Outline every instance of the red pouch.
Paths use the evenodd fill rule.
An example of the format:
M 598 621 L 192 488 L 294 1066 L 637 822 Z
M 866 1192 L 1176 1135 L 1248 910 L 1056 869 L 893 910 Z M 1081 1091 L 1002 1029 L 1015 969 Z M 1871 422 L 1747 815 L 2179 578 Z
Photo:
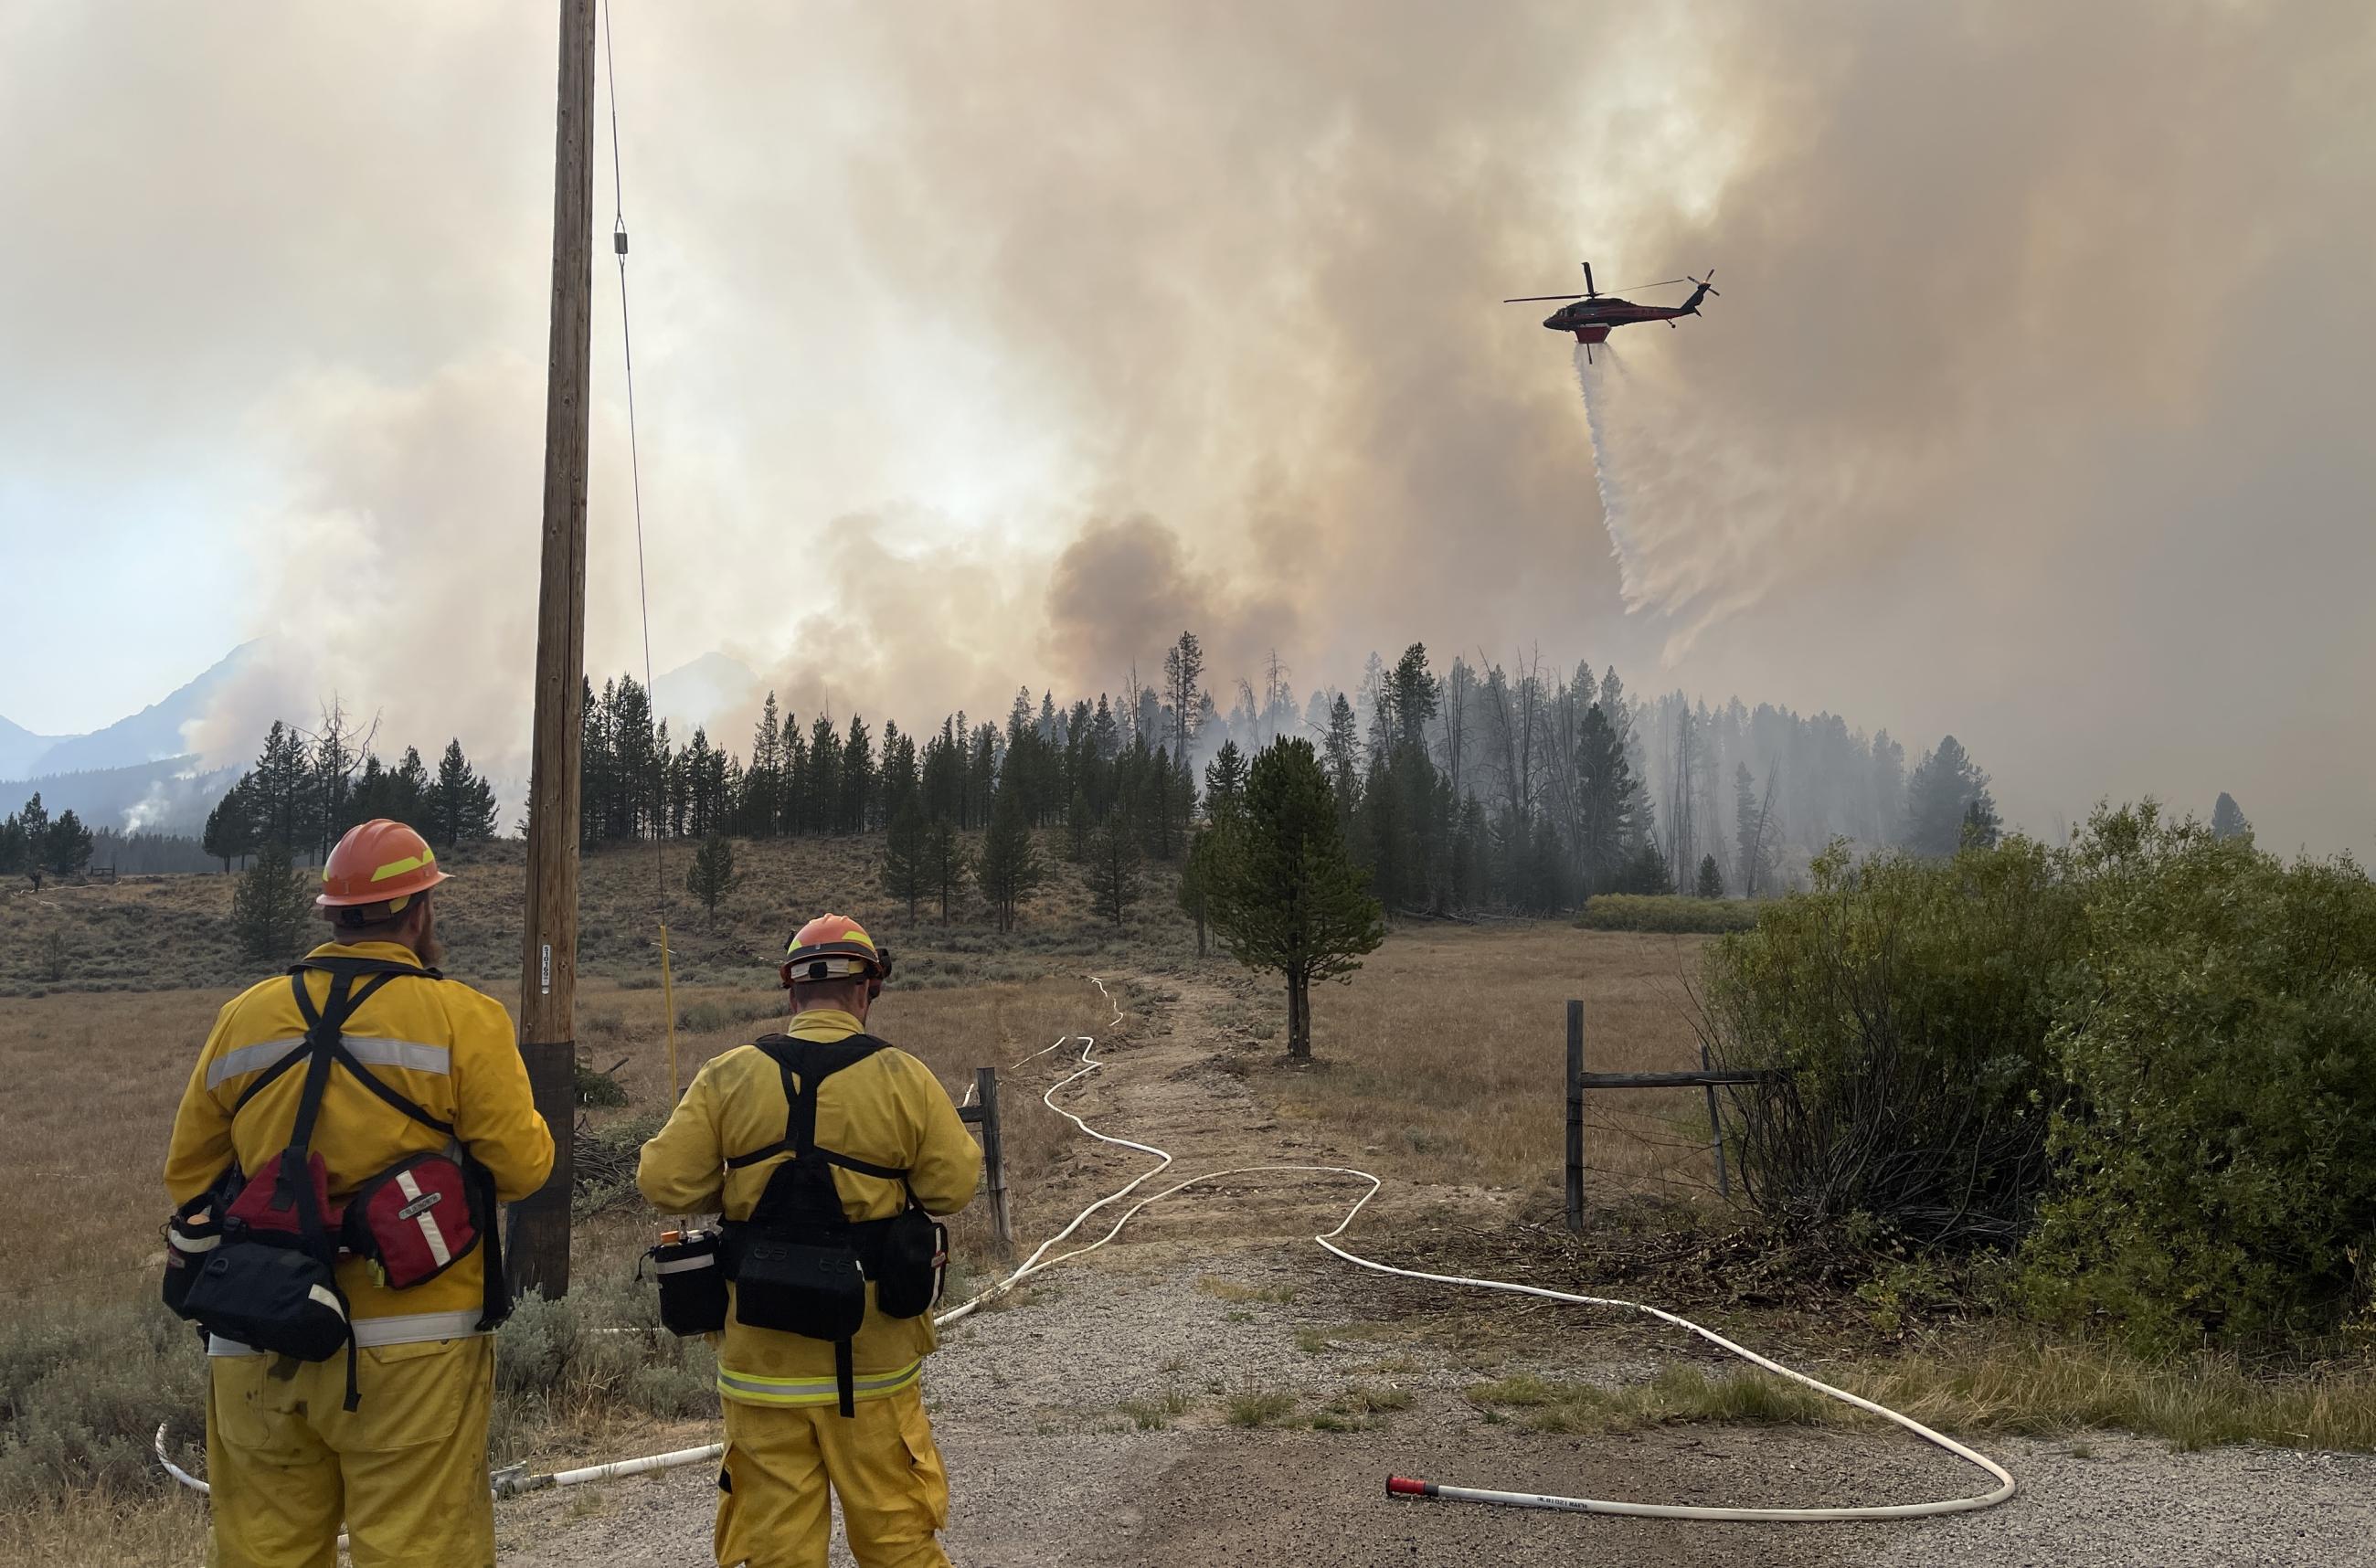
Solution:
M 276 1204 L 284 1156 L 277 1154 L 267 1159 L 246 1181 L 244 1187 L 224 1213 L 227 1226 L 244 1229 L 253 1238 L 294 1245 L 302 1241 L 300 1208 L 293 1198 L 283 1206 Z M 311 1154 L 307 1160 L 315 1203 L 327 1235 L 336 1236 L 341 1222 L 339 1213 L 328 1201 L 326 1162 L 320 1154 Z
M 459 1164 L 443 1153 L 415 1155 L 371 1178 L 350 1196 L 344 1213 L 343 1236 L 348 1250 L 377 1262 L 390 1289 L 410 1289 L 437 1277 L 477 1247 L 481 1232 L 470 1201 L 469 1181 Z

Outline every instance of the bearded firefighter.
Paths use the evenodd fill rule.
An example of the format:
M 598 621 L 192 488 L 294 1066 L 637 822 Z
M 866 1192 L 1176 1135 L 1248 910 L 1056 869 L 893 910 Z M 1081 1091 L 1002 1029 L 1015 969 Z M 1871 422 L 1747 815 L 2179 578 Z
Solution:
M 179 1105 L 164 1175 L 177 1211 L 169 1236 L 166 1301 L 208 1332 L 208 1463 L 216 1568 L 333 1568 L 343 1525 L 356 1568 L 489 1568 L 495 1561 L 487 1451 L 496 1325 L 508 1310 L 496 1235 L 496 1206 L 539 1190 L 553 1163 L 553 1139 L 536 1111 L 512 1024 L 500 1002 L 441 975 L 434 889 L 449 878 L 413 828 L 381 818 L 348 830 L 325 861 L 317 904 L 334 932 L 286 975 L 255 984 L 221 1009 Z
M 718 1359 L 726 1441 L 713 1545 L 722 1568 L 824 1568 L 830 1532 L 828 1489 L 838 1501 L 850 1550 L 861 1568 L 931 1568 L 947 1563 L 936 1538 L 945 1520 L 949 1491 L 921 1396 L 921 1363 L 937 1344 L 931 1316 L 945 1259 L 945 1232 L 933 1218 L 960 1211 L 974 1194 L 982 1157 L 945 1091 L 922 1062 L 864 1031 L 893 962 L 854 919 L 828 913 L 806 923 L 790 942 L 780 977 L 791 994 L 789 1028 L 712 1059 L 699 1071 L 661 1132 L 641 1151 L 638 1188 L 663 1213 L 722 1216 L 719 1265 L 730 1283 L 707 1327 L 723 1327 Z

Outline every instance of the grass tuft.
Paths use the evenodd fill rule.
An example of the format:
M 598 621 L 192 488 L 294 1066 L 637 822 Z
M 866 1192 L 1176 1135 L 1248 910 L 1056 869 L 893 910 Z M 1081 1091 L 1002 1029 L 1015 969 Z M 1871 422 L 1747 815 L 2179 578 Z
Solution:
M 1227 1418 L 1230 1424 L 1248 1429 L 1265 1427 L 1281 1420 L 1291 1412 L 1297 1401 L 1293 1393 L 1274 1389 L 1246 1389 L 1229 1395 L 1226 1405 Z

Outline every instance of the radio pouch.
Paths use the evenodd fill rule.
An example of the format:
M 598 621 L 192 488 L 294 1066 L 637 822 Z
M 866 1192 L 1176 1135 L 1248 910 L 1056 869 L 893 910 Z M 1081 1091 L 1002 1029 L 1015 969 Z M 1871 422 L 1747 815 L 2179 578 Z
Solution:
M 342 1230 L 348 1250 L 377 1262 L 390 1289 L 409 1289 L 437 1277 L 475 1250 L 481 1237 L 469 1176 L 462 1164 L 446 1154 L 424 1153 L 411 1156 L 367 1181 L 351 1195 L 344 1212 Z
M 716 1231 L 697 1229 L 685 1232 L 677 1241 L 662 1241 L 645 1253 L 658 1277 L 660 1314 L 663 1325 L 679 1337 L 719 1332 L 724 1328 L 728 1306 L 727 1282 L 720 1254 L 720 1237 Z

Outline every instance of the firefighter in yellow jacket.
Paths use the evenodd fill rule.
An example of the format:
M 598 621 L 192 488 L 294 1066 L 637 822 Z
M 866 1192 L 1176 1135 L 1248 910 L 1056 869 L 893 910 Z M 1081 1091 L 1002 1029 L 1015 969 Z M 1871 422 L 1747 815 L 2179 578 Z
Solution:
M 705 1064 L 663 1129 L 642 1151 L 637 1181 L 644 1196 L 667 1214 L 721 1214 L 730 1229 L 750 1228 L 754 1212 L 793 1158 L 794 1094 L 814 1108 L 812 1146 L 825 1154 L 830 1193 L 859 1229 L 887 1223 L 914 1206 L 939 1216 L 961 1210 L 974 1194 L 982 1157 L 946 1093 L 922 1062 L 862 1032 L 891 962 L 855 921 L 827 913 L 793 937 L 783 971 L 793 1008 L 788 1033 L 728 1051 Z M 936 1537 L 946 1521 L 947 1481 L 921 1399 L 921 1364 L 937 1344 L 930 1315 L 886 1317 L 874 1283 L 866 1284 L 863 1324 L 842 1343 L 748 1324 L 730 1307 L 718 1356 L 727 1442 L 715 1534 L 716 1559 L 725 1568 L 824 1568 L 830 1532 L 828 1489 L 838 1498 L 850 1550 L 861 1568 L 946 1568 Z M 824 1063 L 803 1086 L 794 1063 Z
M 386 1288 L 379 1265 L 348 1255 L 335 1265 L 355 1352 L 309 1363 L 213 1338 L 206 1431 L 215 1568 L 334 1568 L 342 1523 L 350 1534 L 353 1568 L 487 1568 L 495 1562 L 487 1451 L 494 1342 L 484 1332 L 486 1237 L 406 1291 Z M 410 1158 L 460 1148 L 491 1176 L 494 1197 L 513 1202 L 541 1188 L 553 1162 L 553 1140 L 536 1111 L 513 1027 L 500 1003 L 456 980 L 398 974 L 363 999 L 340 1027 L 347 1056 L 386 1089 L 452 1130 L 444 1134 L 342 1070 L 327 1075 L 309 1147 L 325 1161 L 332 1206 Z M 164 1180 L 176 1205 L 196 1204 L 232 1163 L 254 1174 L 288 1145 L 300 1111 L 309 1027 L 287 977 L 257 983 L 221 1009 L 187 1086 L 174 1124 Z M 441 959 L 430 889 L 446 878 L 418 833 L 379 819 L 350 829 L 326 859 L 320 904 L 338 938 L 310 953 L 306 965 L 429 967 Z M 332 972 L 299 970 L 316 1011 L 329 1006 Z

